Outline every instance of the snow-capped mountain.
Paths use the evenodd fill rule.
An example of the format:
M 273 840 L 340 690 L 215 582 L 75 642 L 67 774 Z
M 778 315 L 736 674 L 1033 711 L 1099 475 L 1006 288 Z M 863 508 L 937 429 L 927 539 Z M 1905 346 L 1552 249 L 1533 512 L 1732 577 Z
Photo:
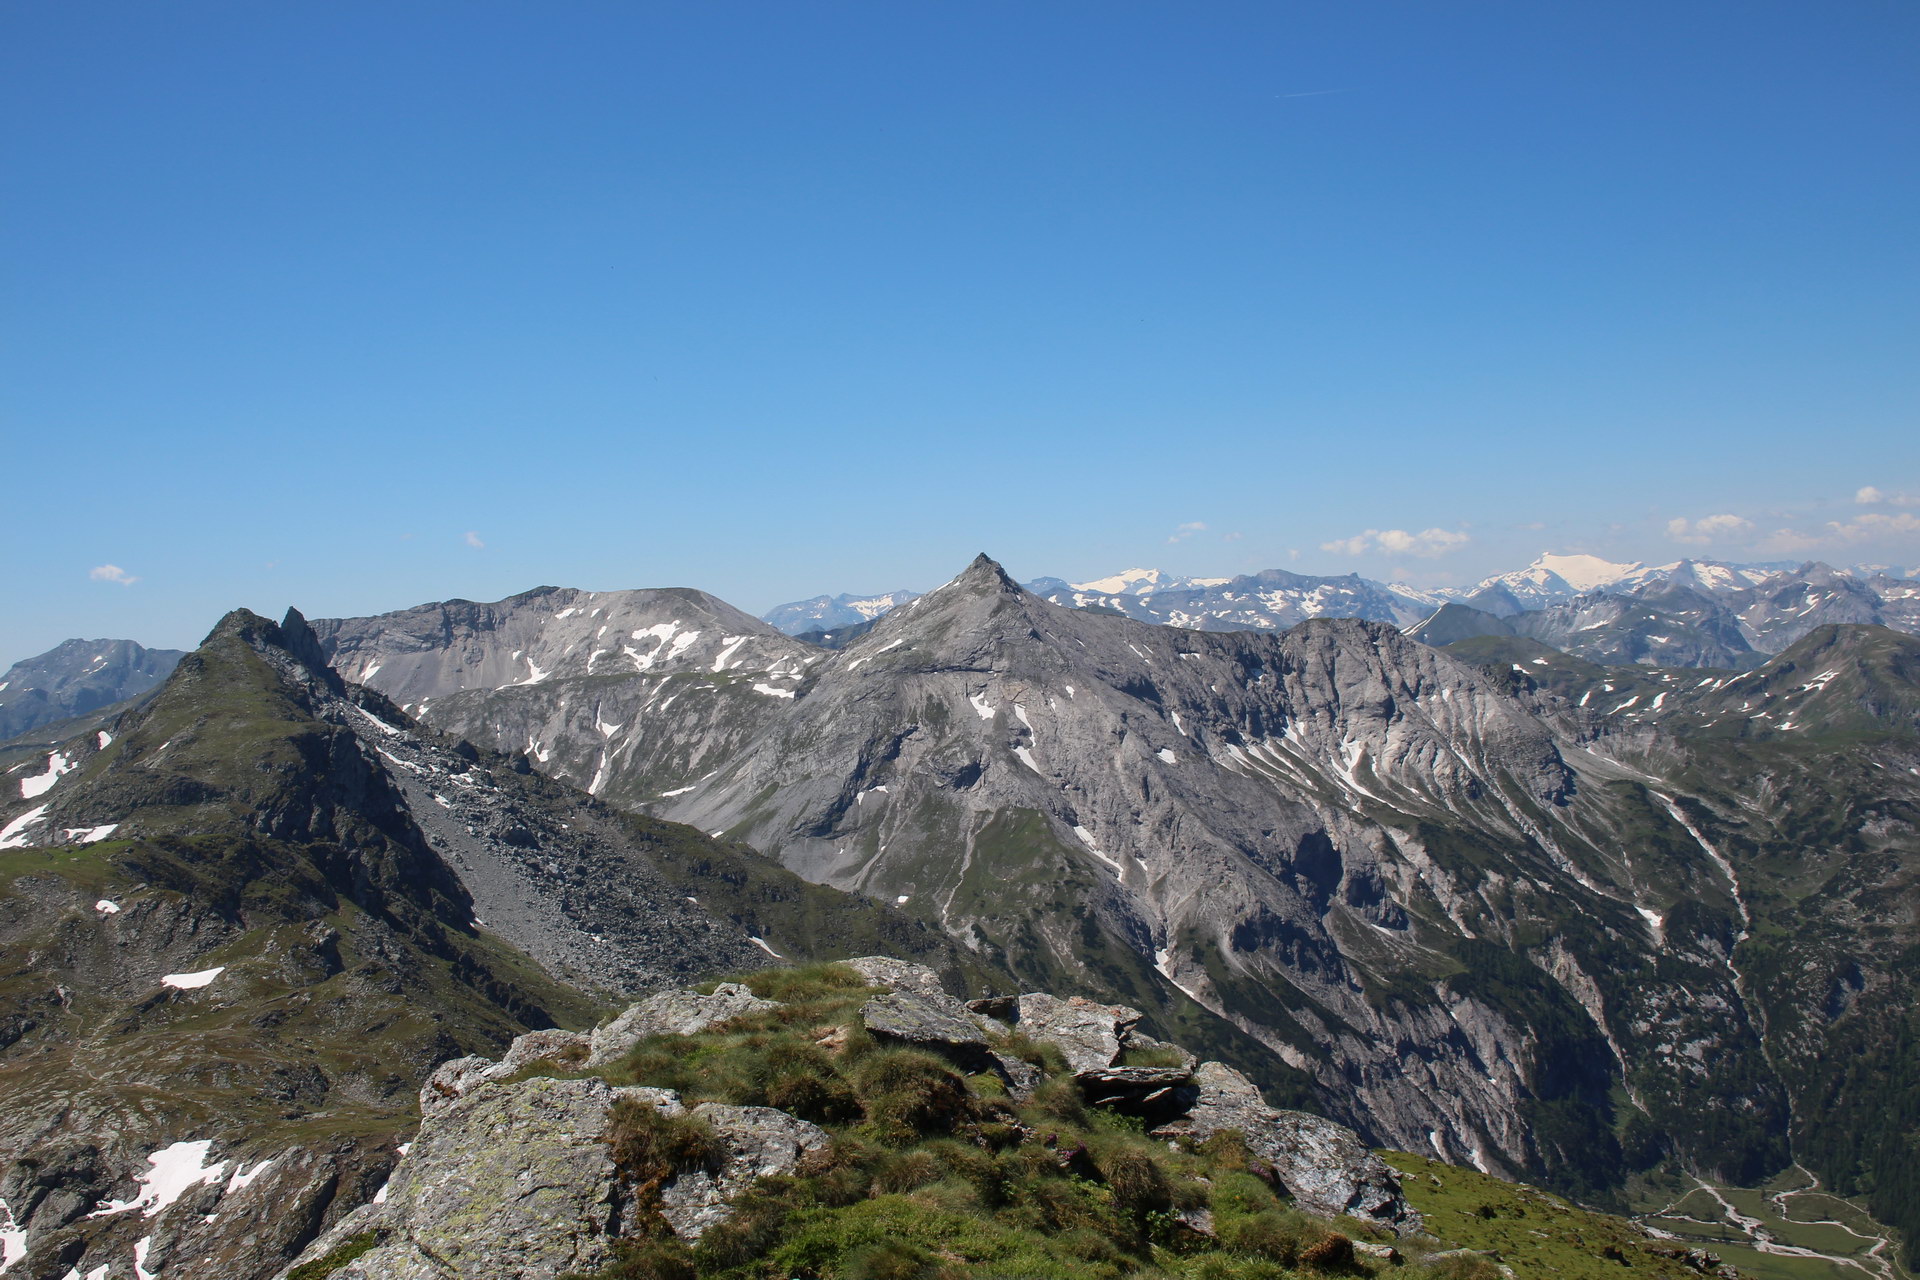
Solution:
M 904 589 L 872 595 L 823 595 L 778 606 L 762 615 L 762 620 L 790 636 L 857 626 L 871 621 L 917 597 L 919 593 Z
M 1536 636 L 1593 661 L 1746 665 L 1829 622 L 1880 622 L 1898 629 L 1920 631 L 1920 585 L 1881 565 L 1838 570 L 1818 562 L 1742 564 L 1688 558 L 1656 565 L 1612 561 L 1589 554 L 1547 552 L 1525 567 L 1457 587 L 1423 588 L 1347 575 L 1304 575 L 1278 569 L 1231 577 L 1184 577 L 1142 567 L 1080 582 L 1044 576 L 1022 584 L 1028 591 L 1060 606 L 1120 613 L 1140 621 L 1195 630 L 1281 631 L 1314 617 L 1358 617 L 1412 628 L 1447 604 L 1465 605 L 1480 614 L 1518 620 L 1513 634 Z M 779 607 L 764 618 L 793 636 L 837 629 L 826 647 L 842 647 L 913 592 L 867 597 L 822 597 Z M 1452 616 L 1443 632 L 1485 626 Z M 1588 597 L 1633 599 L 1633 607 Z M 1705 618 L 1721 608 L 1728 617 Z

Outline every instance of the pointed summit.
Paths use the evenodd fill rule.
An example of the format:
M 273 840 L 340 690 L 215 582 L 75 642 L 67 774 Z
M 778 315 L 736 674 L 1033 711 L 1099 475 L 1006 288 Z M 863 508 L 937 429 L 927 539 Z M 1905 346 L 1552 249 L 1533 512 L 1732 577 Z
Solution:
M 977 589 L 989 589 L 1019 592 L 1020 587 L 1005 571 L 1001 565 L 983 552 L 978 554 L 963 572 L 952 583 Z

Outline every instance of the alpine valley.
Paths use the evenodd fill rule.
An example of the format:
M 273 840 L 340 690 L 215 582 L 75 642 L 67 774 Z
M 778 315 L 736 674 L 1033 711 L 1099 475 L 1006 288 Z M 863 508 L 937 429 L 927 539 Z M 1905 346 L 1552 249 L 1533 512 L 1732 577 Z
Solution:
M 1408 1169 L 1446 1166 L 1538 1187 L 1681 1234 L 1736 1239 L 1743 1274 L 1902 1276 L 1896 1243 L 1920 1225 L 1920 583 L 1894 572 L 1684 562 L 1651 568 L 1562 556 L 1449 593 L 1279 571 L 1201 581 L 1136 570 L 1094 583 L 1016 582 L 984 555 L 926 595 L 822 596 L 755 618 L 701 591 L 536 589 L 493 604 L 454 600 L 363 619 L 227 617 L 159 683 L 110 706 L 71 698 L 0 749 L 0 1135 L 0 1270 L 39 1280 L 276 1275 L 316 1241 L 347 1240 L 420 1119 L 414 1093 L 439 1063 L 551 1027 L 583 1029 L 630 998 L 761 965 L 886 955 L 926 966 L 986 1015 L 1013 992 L 1051 992 L 1139 1011 L 1140 1044 L 1174 1042 L 1283 1107 L 1329 1116 Z M 1782 1233 L 1792 1195 L 1819 1195 L 1858 1250 L 1800 1244 Z M 1481 1223 L 1508 1212 L 1479 1190 Z

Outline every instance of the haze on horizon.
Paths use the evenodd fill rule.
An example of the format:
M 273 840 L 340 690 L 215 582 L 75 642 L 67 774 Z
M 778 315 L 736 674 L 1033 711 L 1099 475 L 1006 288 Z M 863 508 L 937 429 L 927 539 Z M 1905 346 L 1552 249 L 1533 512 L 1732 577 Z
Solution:
M 697 585 L 754 612 L 791 598 L 937 584 L 984 547 L 1019 577 L 1094 578 L 1135 564 L 1216 577 L 1272 567 L 1451 585 L 1524 565 L 1543 550 L 1661 563 L 1683 557 L 1920 565 L 1914 216 L 1920 209 L 1920 13 L 1907 6 L 1747 4 L 1221 6 L 609 4 L 514 9 L 445 3 L 138 6 L 13 6 L 0 18 L 8 301 L 0 312 L 0 410 L 9 478 L 0 645 L 6 662 L 79 635 L 190 645 L 229 607 L 360 615 L 453 596 L 491 600 L 534 585 Z

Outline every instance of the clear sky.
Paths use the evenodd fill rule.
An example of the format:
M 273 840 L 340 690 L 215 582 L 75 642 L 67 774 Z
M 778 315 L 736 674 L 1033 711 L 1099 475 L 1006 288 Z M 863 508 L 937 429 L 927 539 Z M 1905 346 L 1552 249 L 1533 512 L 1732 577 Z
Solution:
M 1680 556 L 1920 563 L 1920 7 L 1907 0 L 1486 3 L 775 2 L 15 0 L 0 6 L 0 664 L 82 634 L 191 645 L 227 607 L 358 615 L 451 596 L 490 599 L 535 585 L 700 585 L 754 612 L 811 593 L 933 586 L 985 548 L 1019 576 L 1093 577 L 1135 564 L 1216 575 L 1269 567 L 1448 583 L 1519 565 L 1546 549 L 1662 561 Z

